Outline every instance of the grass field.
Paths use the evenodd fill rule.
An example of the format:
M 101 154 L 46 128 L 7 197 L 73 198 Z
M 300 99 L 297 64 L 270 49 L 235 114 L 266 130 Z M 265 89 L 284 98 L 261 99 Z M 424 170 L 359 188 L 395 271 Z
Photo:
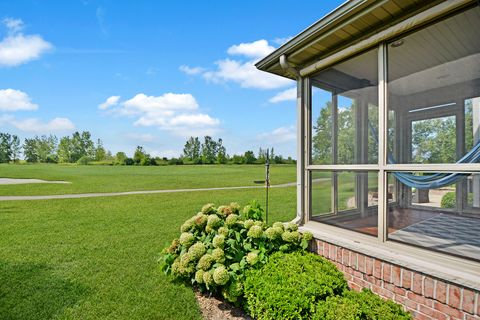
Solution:
M 179 226 L 206 203 L 225 204 L 235 201 L 243 205 L 256 198 L 264 205 L 264 189 L 241 189 L 243 190 L 201 191 L 180 193 L 75 199 L 20 201 L 0 201 L 0 303 L 0 319 L 201 319 L 192 288 L 172 282 L 159 271 L 157 260 L 161 249 L 179 234 Z M 12 185 L 0 186 L 0 195 L 36 195 L 190 188 L 254 185 L 253 180 L 263 180 L 264 166 L 193 166 L 135 167 L 32 165 L 0 165 L 0 177 L 31 178 L 72 181 L 71 185 L 58 184 Z M 296 187 L 272 188 L 270 194 L 270 221 L 288 221 L 294 218 L 296 210 Z M 314 209 L 324 212 L 330 208 L 331 181 L 323 178 L 331 178 L 330 173 L 315 173 L 314 179 L 320 179 L 313 185 Z M 295 166 L 272 166 L 272 185 L 296 181 Z M 346 174 L 339 182 L 339 198 L 342 205 L 353 195 L 354 179 L 353 174 Z
M 63 180 L 71 182 L 71 184 L 1 185 L 0 186 L 0 195 L 44 195 L 99 192 L 115 192 L 145 190 L 168 189 L 196 188 L 235 186 L 245 186 L 254 185 L 253 180 L 264 180 L 265 169 L 263 165 L 235 165 L 193 166 L 164 166 L 152 167 L 130 166 L 80 166 L 48 164 L 16 165 L 0 164 L 0 177 L 15 178 L 32 178 L 48 180 Z M 271 169 L 271 184 L 280 184 L 296 181 L 296 165 L 273 165 Z
M 0 319 L 201 319 L 192 289 L 172 282 L 159 271 L 157 260 L 161 249 L 179 233 L 179 226 L 206 203 L 225 204 L 236 201 L 243 205 L 255 198 L 264 203 L 264 189 L 244 189 L 246 190 L 205 191 L 182 193 L 75 199 L 0 202 L 0 303 Z M 264 166 L 239 166 L 119 167 L 32 165 L 0 165 L 0 176 L 73 181 L 72 185 L 10 185 L 0 187 L 0 195 L 27 195 L 188 188 L 253 185 L 253 180 L 263 179 Z M 270 190 L 270 220 L 288 221 L 294 217 L 296 208 L 296 195 L 295 186 Z M 272 171 L 272 183 L 295 182 L 295 166 L 273 166 Z

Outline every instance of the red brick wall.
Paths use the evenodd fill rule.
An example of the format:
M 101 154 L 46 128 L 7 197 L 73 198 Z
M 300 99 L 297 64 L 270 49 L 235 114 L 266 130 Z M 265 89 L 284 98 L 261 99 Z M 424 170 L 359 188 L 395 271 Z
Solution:
M 402 305 L 417 319 L 421 320 L 428 319 L 445 319 L 480 320 L 480 296 L 479 292 L 450 283 L 415 271 L 344 248 L 320 240 L 316 240 L 311 250 L 333 262 L 344 274 L 350 288 L 358 291 L 364 288 L 368 288 L 382 297 L 393 300 Z

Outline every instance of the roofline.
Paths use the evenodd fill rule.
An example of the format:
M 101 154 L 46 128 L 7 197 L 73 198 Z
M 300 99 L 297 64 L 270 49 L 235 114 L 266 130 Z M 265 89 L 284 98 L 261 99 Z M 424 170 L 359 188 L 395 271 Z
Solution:
M 356 10 L 365 6 L 371 4 L 371 0 L 348 0 L 336 8 L 319 20 L 308 27 L 293 38 L 259 61 L 254 65 L 259 69 L 264 70 L 274 63 L 278 62 L 279 58 L 283 55 L 294 50 L 305 43 L 311 37 L 315 35 L 318 31 L 326 28 L 335 23 L 341 22 L 342 18 L 349 14 L 351 11 Z

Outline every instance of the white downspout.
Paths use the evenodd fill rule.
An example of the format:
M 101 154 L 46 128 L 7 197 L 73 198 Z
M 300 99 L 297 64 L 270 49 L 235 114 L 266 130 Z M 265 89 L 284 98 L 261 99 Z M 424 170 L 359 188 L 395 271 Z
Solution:
M 480 97 L 472 98 L 472 104 L 473 140 L 473 144 L 476 145 L 480 140 Z M 480 208 L 480 174 L 474 174 L 472 183 L 473 201 L 473 207 Z
M 297 113 L 297 182 L 296 186 L 297 188 L 297 202 L 296 217 L 291 221 L 297 224 L 302 224 L 304 221 L 305 205 L 304 207 L 305 195 L 305 121 L 304 123 L 305 113 L 303 91 L 303 80 L 298 70 L 289 63 L 285 55 L 279 57 L 279 62 L 283 70 L 289 73 L 297 79 L 297 97 L 296 101 Z

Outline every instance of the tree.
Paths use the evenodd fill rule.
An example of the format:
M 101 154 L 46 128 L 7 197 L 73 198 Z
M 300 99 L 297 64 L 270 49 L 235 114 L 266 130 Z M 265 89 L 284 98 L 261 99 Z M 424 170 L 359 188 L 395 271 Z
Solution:
M 312 147 L 312 157 L 315 164 L 333 164 L 332 146 L 333 126 L 332 105 L 330 101 L 326 103 L 325 107 L 320 110 L 320 114 L 313 126 Z M 355 128 L 355 105 L 353 101 L 349 107 L 339 109 L 337 117 L 337 164 L 350 164 L 355 162 L 355 139 L 356 135 Z
M 11 140 L 12 138 L 10 134 L 6 133 L 0 133 L 0 163 L 5 163 L 10 161 L 11 155 Z
M 247 164 L 251 164 L 255 163 L 256 159 L 254 154 L 253 151 L 246 151 L 244 155 L 244 163 Z
M 204 138 L 204 142 L 202 145 L 202 163 L 207 164 L 212 164 L 215 162 L 217 153 L 217 143 L 209 136 L 205 136 Z
M 103 146 L 103 142 L 100 140 L 102 139 L 97 139 L 97 145 L 95 149 L 95 160 L 98 161 L 102 161 L 106 159 L 107 153 L 104 147 Z
M 86 156 L 92 160 L 95 156 L 95 150 L 94 143 L 91 139 L 91 134 L 87 131 L 83 131 L 82 133 L 76 132 L 72 135 L 71 141 L 72 147 L 71 162 L 77 162 L 81 157 Z
M 201 162 L 201 144 L 198 137 L 190 137 L 186 142 L 183 151 L 183 155 L 187 160 L 191 161 L 196 164 L 202 163 Z
M 136 165 L 143 165 L 146 163 L 147 155 L 142 146 L 137 146 L 137 147 L 134 153 L 133 160 Z
M 26 138 L 24 142 L 23 147 L 25 160 L 28 162 L 38 162 L 38 156 L 37 152 L 36 141 L 34 138 L 30 139 Z
M 12 158 L 13 162 L 17 162 L 19 159 L 21 151 L 21 143 L 19 137 L 15 135 L 12 136 L 11 150 Z
M 216 162 L 219 164 L 226 164 L 228 159 L 227 160 L 226 149 L 223 145 L 223 140 L 220 138 L 217 143 L 216 149 L 217 155 L 216 154 L 217 160 Z
M 332 164 L 332 106 L 331 101 L 327 102 L 325 107 L 320 110 L 320 114 L 312 128 L 312 156 L 314 163 L 319 164 Z
M 27 162 L 36 162 L 49 163 L 58 161 L 57 138 L 54 134 L 49 136 L 44 135 L 42 136 L 36 136 L 30 139 L 25 139 L 23 146 L 24 151 L 24 155 Z
M 53 135 L 48 136 L 44 135 L 40 137 L 36 136 L 35 138 L 38 158 L 38 161 L 43 163 L 52 162 L 57 162 L 56 150 L 57 148 L 57 137 Z
M 58 161 L 62 163 L 68 163 L 73 162 L 73 148 L 72 139 L 68 136 L 66 136 L 61 138 L 59 144 L 58 143 L 57 153 Z
M 127 155 L 123 152 L 117 152 L 115 156 L 115 160 L 114 162 L 115 164 L 124 165 L 126 164 Z
M 245 163 L 245 158 L 241 155 L 233 155 L 232 160 L 233 163 L 236 164 L 241 164 Z
M 266 162 L 267 154 L 267 149 L 264 149 L 260 147 L 258 153 L 257 162 L 263 164 Z

